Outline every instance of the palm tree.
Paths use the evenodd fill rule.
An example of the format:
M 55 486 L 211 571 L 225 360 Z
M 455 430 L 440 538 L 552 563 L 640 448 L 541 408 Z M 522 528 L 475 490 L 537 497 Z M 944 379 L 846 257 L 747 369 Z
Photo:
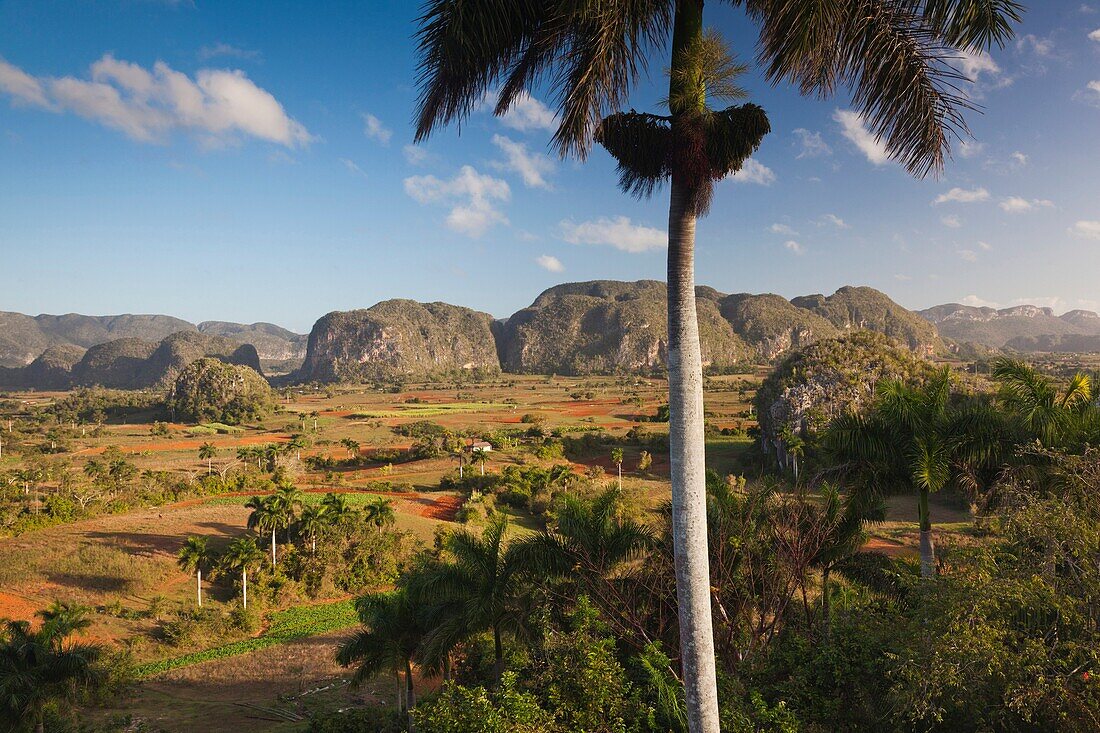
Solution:
M 27 621 L 9 621 L 0 633 L 0 722 L 13 731 L 32 728 L 39 733 L 45 732 L 45 712 L 53 703 L 73 701 L 81 690 L 98 683 L 102 675 L 95 665 L 103 653 L 102 647 L 92 644 L 69 643 L 67 639 L 76 629 L 86 625 L 86 620 L 71 608 L 60 607 L 44 614 L 41 626 L 35 631 Z
M 206 536 L 189 536 L 177 555 L 177 565 L 186 572 L 196 572 L 197 606 L 202 608 L 202 569 L 210 564 L 211 557 Z
M 344 438 L 339 442 L 344 446 L 348 453 L 348 458 L 353 458 L 359 454 L 360 448 L 360 443 L 352 438 Z
M 247 528 L 263 532 L 271 531 L 271 556 L 272 566 L 276 566 L 276 531 L 289 525 L 290 521 L 291 511 L 279 502 L 275 495 L 266 497 L 253 496 L 243 505 L 252 510 L 247 523 Z
M 373 593 L 358 598 L 355 605 L 361 622 L 365 627 L 339 646 L 336 655 L 337 662 L 346 667 L 356 665 L 353 683 L 359 684 L 384 671 L 392 671 L 397 684 L 396 708 L 399 713 L 410 713 L 415 706 L 415 694 L 412 670 L 412 662 L 424 636 L 424 630 L 418 621 L 420 608 L 412 602 L 408 593 L 403 587 L 392 591 Z M 405 684 L 401 684 L 402 672 Z
M 211 442 L 204 442 L 200 447 L 198 453 L 200 460 L 206 460 L 208 464 L 208 475 L 212 473 L 212 459 L 216 456 L 217 452 L 216 448 Z
M 220 560 L 227 569 L 240 572 L 242 581 L 242 606 L 247 609 L 248 597 L 247 593 L 248 583 L 248 573 L 250 569 L 261 563 L 264 557 L 264 553 L 250 537 L 240 537 L 232 542 Z
M 300 535 L 308 539 L 311 544 L 311 553 L 316 554 L 316 540 L 318 535 L 323 533 L 330 524 L 329 512 L 324 504 L 317 506 L 311 505 L 304 508 L 301 514 L 299 522 L 299 529 Z
M 396 518 L 395 511 L 391 500 L 383 497 L 376 497 L 367 503 L 364 509 L 364 517 L 366 522 L 375 526 L 380 536 L 384 527 L 395 524 Z
M 559 125 L 553 139 L 560 152 L 584 157 L 596 139 L 618 160 L 622 188 L 643 197 L 670 180 L 668 275 L 668 346 L 671 468 L 676 569 L 690 731 L 719 730 L 708 578 L 702 370 L 694 286 L 695 219 L 707 210 L 714 182 L 740 169 L 771 127 L 764 111 L 750 104 L 714 112 L 707 107 L 708 98 L 743 96 L 736 84 L 737 67 L 716 35 L 703 34 L 703 0 L 614 0 L 598 3 L 565 1 L 527 2 L 429 0 L 420 19 L 420 87 L 416 141 L 426 139 L 438 126 L 463 120 L 496 88 L 495 114 L 502 115 L 539 81 L 558 89 Z M 956 90 L 950 59 L 1008 41 L 1022 8 L 1013 0 L 837 0 L 827 4 L 773 0 L 734 0 L 759 26 L 759 61 L 770 82 L 792 81 L 807 95 L 831 95 L 842 82 L 854 89 L 854 102 L 871 131 L 890 155 L 919 177 L 941 169 L 953 135 L 965 131 L 966 98 Z M 605 115 L 622 107 L 651 50 L 664 47 L 672 35 L 667 116 L 635 113 Z
M 616 447 L 611 450 L 611 461 L 617 466 L 618 476 L 618 487 L 621 492 L 622 489 L 622 465 L 624 457 L 623 449 L 619 447 Z
M 438 659 L 466 637 L 489 630 L 494 638 L 495 674 L 498 678 L 504 671 L 503 635 L 506 631 L 519 629 L 522 620 L 518 608 L 524 587 L 522 580 L 523 565 L 516 545 L 506 544 L 507 521 L 500 519 L 491 522 L 480 537 L 466 530 L 457 531 L 446 538 L 443 544 L 450 559 L 415 576 L 411 589 L 424 603 L 445 609 L 444 618 L 425 637 L 425 653 L 429 658 Z
M 322 500 L 322 506 L 326 512 L 326 516 L 332 525 L 338 525 L 350 520 L 356 516 L 357 512 L 354 508 L 350 506 L 345 495 L 333 492 L 325 495 Z
M 1002 449 L 1000 428 L 995 415 L 978 404 L 952 399 L 950 392 L 950 373 L 946 367 L 919 387 L 896 380 L 879 382 L 874 402 L 864 414 L 849 413 L 835 419 L 822 438 L 825 449 L 850 479 L 858 495 L 855 500 L 862 506 L 868 506 L 873 495 L 894 489 L 914 491 L 918 494 L 918 510 L 922 577 L 929 578 L 935 574 L 935 553 L 928 497 L 953 481 L 965 485 L 989 466 L 999 463 Z
M 480 472 L 483 477 L 485 474 L 485 466 L 489 458 L 489 452 L 483 448 L 476 448 L 471 450 L 471 462 L 480 464 Z
M 1065 447 L 1064 442 L 1074 440 L 1085 424 L 1083 419 L 1093 406 L 1093 397 L 1089 376 L 1077 372 L 1061 393 L 1050 379 L 1022 361 L 1002 358 L 994 361 L 992 375 L 999 388 L 999 398 L 1006 409 L 1016 420 L 1020 432 L 1028 438 L 1038 440 L 1046 447 Z
M 278 486 L 271 499 L 284 513 L 282 529 L 288 528 L 303 507 L 305 497 L 302 491 L 291 483 L 283 483 Z
M 300 434 L 294 434 L 285 445 L 285 449 L 289 452 L 294 451 L 297 461 L 301 462 L 301 450 L 306 447 L 307 443 L 305 437 Z

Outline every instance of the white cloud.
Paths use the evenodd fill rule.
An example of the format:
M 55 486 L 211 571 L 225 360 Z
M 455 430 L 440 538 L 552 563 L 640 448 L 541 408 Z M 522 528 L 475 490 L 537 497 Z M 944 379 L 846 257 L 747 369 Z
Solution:
M 900 281 L 912 281 L 912 277 L 909 275 L 900 273 L 894 274 L 894 279 Z
M 798 232 L 786 224 L 774 223 L 767 230 L 773 233 L 789 236 L 797 236 Z
M 350 171 L 365 177 L 367 176 L 366 172 L 357 164 L 352 160 L 344 158 L 339 158 L 340 162 Z
M 558 119 L 556 114 L 546 105 L 526 92 L 522 92 L 513 101 L 506 113 L 499 118 L 502 124 L 507 127 L 522 132 L 528 132 L 538 130 L 553 131 L 558 125 Z M 495 109 L 498 97 L 497 92 L 489 92 L 477 107 L 479 109 L 491 112 Z
M 1003 199 L 999 204 L 1002 209 L 1009 213 L 1022 213 L 1034 210 L 1038 208 L 1050 208 L 1054 206 L 1053 202 L 1049 200 L 1037 199 L 1028 200 L 1021 197 L 1014 196 Z
M 1074 96 L 1074 99 L 1085 102 L 1094 106 L 1100 106 L 1100 80 L 1090 81 L 1086 86 L 1086 89 L 1078 91 Z
M 983 52 L 960 51 L 958 56 L 953 63 L 963 76 L 972 82 L 977 83 L 983 74 L 993 77 L 1000 76 L 1001 70 L 997 63 L 987 54 Z
M 1094 41 L 1100 42 L 1100 28 L 1089 33 L 1088 38 Z
M 960 302 L 963 305 L 979 308 L 985 307 L 1001 309 L 1001 304 L 983 299 L 974 294 L 970 294 L 961 299 Z
M 543 254 L 535 259 L 536 263 L 541 267 L 551 272 L 558 273 L 563 272 L 565 268 L 559 259 L 553 256 Z
M 950 202 L 965 203 L 969 203 L 980 202 L 989 200 L 990 196 L 989 191 L 982 187 L 970 190 L 954 187 L 947 192 L 938 196 L 933 202 L 933 204 L 941 204 Z
M 246 49 L 220 42 L 210 46 L 204 46 L 198 52 L 197 57 L 202 61 L 206 61 L 212 58 L 221 57 L 227 57 L 236 58 L 244 60 L 257 60 L 261 58 L 260 52 L 253 50 Z
M 959 146 L 959 152 L 962 158 L 968 159 L 976 156 L 982 153 L 985 147 L 985 144 L 977 141 L 962 141 Z
M 31 105 L 49 108 L 50 104 L 46 97 L 42 83 L 38 79 L 0 58 L 0 91 L 11 96 L 14 103 Z
M 1014 163 L 1020 167 L 1026 166 L 1029 160 L 1027 155 L 1019 151 L 1016 151 L 1012 153 L 1010 157 Z
M 836 109 L 832 118 L 840 125 L 842 134 L 860 150 L 873 165 L 880 166 L 890 161 L 886 148 L 866 127 L 864 120 L 856 111 Z
M 957 251 L 960 258 L 967 262 L 977 262 L 977 253 L 972 250 L 968 249 L 961 249 Z
M 632 224 L 630 219 L 624 216 L 612 218 L 602 217 L 596 220 L 579 223 L 568 220 L 560 222 L 562 239 L 573 244 L 608 245 L 625 252 L 640 253 L 660 249 L 667 247 L 667 232 L 656 228 Z
M 959 228 L 963 225 L 959 217 L 955 215 L 949 215 L 941 218 L 941 223 L 945 226 L 952 228 Z
M 831 213 L 827 213 L 821 217 L 822 223 L 825 224 L 829 224 L 840 229 L 849 229 L 850 227 L 843 219 Z
M 403 154 L 406 160 L 410 165 L 419 166 L 428 162 L 433 158 L 432 154 L 423 148 L 412 144 L 408 144 L 403 147 Z
M 521 176 L 525 185 L 530 188 L 540 188 L 549 189 L 550 185 L 545 177 L 555 170 L 554 162 L 545 154 L 529 152 L 526 145 L 501 135 L 494 135 L 491 142 L 505 155 L 505 161 L 492 163 L 497 169 L 515 172 Z
M 812 132 L 803 128 L 797 128 L 793 132 L 799 146 L 800 150 L 796 157 L 797 159 L 827 156 L 832 154 L 832 149 L 823 139 L 820 132 Z
M 978 241 L 977 246 L 981 249 L 985 251 L 990 251 L 993 249 L 992 245 L 984 241 Z
M 1016 45 L 1017 52 L 1029 52 L 1041 57 L 1048 57 L 1052 55 L 1054 48 L 1053 41 L 1049 38 L 1041 38 L 1033 34 L 1027 34 L 1018 38 Z
M 388 145 L 392 136 L 392 131 L 383 124 L 381 120 L 372 114 L 365 112 L 362 116 L 364 123 L 364 133 L 368 139 L 372 139 L 384 145 Z
M 805 253 L 805 248 L 798 242 L 793 240 L 789 240 L 784 243 L 784 247 L 790 251 L 797 255 L 801 255 Z
M 769 186 L 777 180 L 776 174 L 768 167 L 758 162 L 753 158 L 745 160 L 740 170 L 733 174 L 729 179 L 735 182 L 755 184 Z
M 1100 221 L 1078 220 L 1069 230 L 1070 234 L 1084 238 L 1100 240 Z
M 404 187 L 407 194 L 421 204 L 439 204 L 452 206 L 446 221 L 448 228 L 474 238 L 480 237 L 492 226 L 499 223 L 507 223 L 507 218 L 496 207 L 495 202 L 508 202 L 511 192 L 507 182 L 479 172 L 471 166 L 462 166 L 459 174 L 449 180 L 443 180 L 431 175 L 409 177 L 404 180 Z
M 160 142 L 176 128 L 193 132 L 207 145 L 219 145 L 233 142 L 243 135 L 291 147 L 307 145 L 313 138 L 303 125 L 289 117 L 274 96 L 254 84 L 242 71 L 202 69 L 198 71 L 193 79 L 158 61 L 150 71 L 136 64 L 117 60 L 109 53 L 90 66 L 91 79 L 32 77 L 6 62 L 0 62 L 0 89 L 19 101 L 61 112 L 67 111 L 121 131 L 133 139 L 145 142 Z

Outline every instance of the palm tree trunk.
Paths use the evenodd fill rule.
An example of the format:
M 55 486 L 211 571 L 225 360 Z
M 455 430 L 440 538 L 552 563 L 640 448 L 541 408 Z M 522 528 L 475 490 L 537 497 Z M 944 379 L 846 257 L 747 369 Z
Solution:
M 412 713 L 416 703 L 414 686 L 413 673 L 410 660 L 406 659 L 405 665 L 406 667 L 406 700 L 408 712 L 408 728 L 411 733 L 414 729 L 414 721 Z
M 276 531 L 274 526 L 272 530 L 271 541 L 271 551 L 272 565 L 274 569 L 276 562 Z
M 202 580 L 201 568 L 197 570 L 197 584 L 196 588 L 197 592 L 197 604 L 200 609 L 202 606 L 202 593 L 201 578 Z
M 242 589 L 243 607 L 247 610 L 247 569 L 242 568 Z
M 936 570 L 935 551 L 930 518 L 929 501 L 929 493 L 927 489 L 920 489 L 918 511 L 919 509 L 920 549 L 921 577 L 927 579 L 935 576 Z
M 824 638 L 829 639 L 831 630 L 831 610 L 830 587 L 829 588 L 831 567 L 829 565 L 825 565 L 822 571 L 822 607 Z
M 672 524 L 682 663 L 689 733 L 720 733 L 712 621 L 706 512 L 705 461 L 702 361 L 694 287 L 695 202 L 696 184 L 681 171 L 673 171 L 669 215 L 668 288 L 668 346 L 671 480 L 672 484 Z M 685 60 L 685 51 L 702 38 L 702 0 L 679 0 L 676 8 L 672 55 L 674 67 Z M 682 76 L 673 72 L 669 99 L 683 96 L 675 86 Z M 699 110 L 674 110 L 673 130 L 676 135 L 676 115 Z M 699 108 L 705 103 L 705 95 L 699 90 Z
M 499 626 L 493 625 L 495 662 L 494 667 L 494 679 L 496 684 L 498 684 L 503 674 L 504 668 L 503 651 L 502 640 Z

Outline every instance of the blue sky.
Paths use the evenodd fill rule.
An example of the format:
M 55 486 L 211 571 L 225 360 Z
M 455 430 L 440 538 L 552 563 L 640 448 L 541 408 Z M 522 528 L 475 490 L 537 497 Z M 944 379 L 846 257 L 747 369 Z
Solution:
M 449 301 L 506 316 L 558 281 L 663 278 L 667 195 L 640 202 L 618 193 L 612 160 L 597 148 L 584 164 L 549 155 L 552 98 L 540 88 L 504 121 L 478 112 L 460 130 L 443 130 L 421 147 L 411 148 L 415 86 L 414 23 L 418 2 L 400 1 L 292 3 L 141 0 L 0 0 L 0 309 L 34 313 L 164 312 L 192 320 L 271 321 L 303 332 L 326 311 L 363 307 L 391 297 Z M 726 292 L 828 293 L 845 284 L 871 284 L 913 309 L 950 301 L 1003 305 L 1029 301 L 1057 309 L 1100 308 L 1095 276 L 1100 263 L 1100 3 L 1035 2 L 1011 47 L 959 61 L 974 82 L 968 92 L 984 112 L 968 116 L 975 140 L 955 154 L 940 180 L 915 181 L 882 154 L 852 114 L 846 93 L 829 100 L 808 99 L 751 74 L 745 85 L 772 120 L 773 131 L 739 179 L 720 183 L 711 214 L 699 227 L 698 281 Z M 754 29 L 736 9 L 710 2 L 707 16 L 744 60 L 752 58 Z M 658 58 L 631 103 L 640 110 L 661 97 L 663 60 Z

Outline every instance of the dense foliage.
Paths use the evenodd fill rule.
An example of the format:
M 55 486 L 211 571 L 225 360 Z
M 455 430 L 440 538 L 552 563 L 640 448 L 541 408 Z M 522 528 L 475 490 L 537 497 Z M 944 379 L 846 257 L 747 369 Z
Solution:
M 213 358 L 203 358 L 191 363 L 180 373 L 166 399 L 166 406 L 175 419 L 191 422 L 216 422 L 234 425 L 260 419 L 273 408 L 274 395 L 266 381 L 255 370 L 248 367 L 229 364 Z

